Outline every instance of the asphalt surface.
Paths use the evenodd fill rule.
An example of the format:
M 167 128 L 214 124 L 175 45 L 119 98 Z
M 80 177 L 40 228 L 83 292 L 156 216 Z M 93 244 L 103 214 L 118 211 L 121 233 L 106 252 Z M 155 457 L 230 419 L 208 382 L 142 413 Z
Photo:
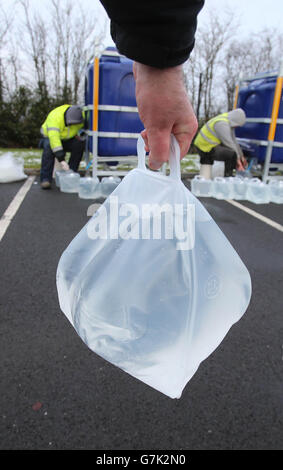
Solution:
M 42 191 L 38 184 L 33 184 L 0 244 L 0 343 L 1 365 L 0 406 L 0 448 L 17 450 L 72 449 L 126 450 L 163 449 L 171 450 L 246 449 L 283 449 L 283 233 L 250 216 L 224 201 L 202 198 L 202 202 L 235 248 L 250 271 L 253 287 L 252 299 L 246 314 L 231 329 L 223 341 L 210 357 L 204 361 L 188 384 L 179 400 L 172 400 L 105 361 L 88 349 L 59 309 L 55 281 L 56 268 L 61 254 L 67 245 L 88 220 L 87 211 L 91 201 L 79 199 L 76 194 L 62 194 L 57 189 Z M 261 206 L 243 203 L 279 223 L 283 223 L 283 206 L 272 204 Z M 0 210 L 2 215 L 22 183 L 0 185 Z

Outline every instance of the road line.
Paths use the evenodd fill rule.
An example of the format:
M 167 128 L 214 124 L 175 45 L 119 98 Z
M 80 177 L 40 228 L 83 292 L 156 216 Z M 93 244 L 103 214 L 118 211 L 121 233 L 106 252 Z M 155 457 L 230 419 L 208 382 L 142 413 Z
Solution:
M 5 234 L 7 229 L 18 210 L 24 199 L 35 179 L 35 176 L 29 176 L 25 183 L 21 187 L 11 202 L 3 215 L 0 220 L 0 242 Z
M 243 211 L 260 220 L 265 223 L 282 232 L 283 232 L 283 225 L 280 224 L 272 220 L 245 206 L 236 201 L 232 200 L 227 200 L 225 201 L 233 205 Z

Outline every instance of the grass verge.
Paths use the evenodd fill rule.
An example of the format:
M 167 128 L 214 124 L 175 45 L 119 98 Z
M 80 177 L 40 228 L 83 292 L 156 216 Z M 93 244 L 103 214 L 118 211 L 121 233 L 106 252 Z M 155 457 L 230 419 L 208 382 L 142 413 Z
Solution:
M 34 149 L 10 148 L 8 149 L 0 148 L 0 156 L 6 153 L 10 153 L 17 159 L 23 162 L 25 170 L 39 170 L 41 165 L 41 159 L 42 149 Z M 181 170 L 183 174 L 195 173 L 199 171 L 199 159 L 198 155 L 188 154 L 182 159 L 181 164 Z M 127 164 L 122 164 L 117 167 L 122 170 L 122 169 L 129 170 L 133 168 L 133 167 Z M 83 160 L 80 165 L 80 170 L 83 170 L 85 167 L 85 163 Z

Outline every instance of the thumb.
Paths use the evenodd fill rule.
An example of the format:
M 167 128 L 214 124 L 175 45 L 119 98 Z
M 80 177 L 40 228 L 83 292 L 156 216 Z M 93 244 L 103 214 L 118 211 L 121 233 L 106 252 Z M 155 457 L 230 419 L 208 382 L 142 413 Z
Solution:
M 170 143 L 170 130 L 147 130 L 147 136 L 149 151 L 149 167 L 154 170 L 158 170 L 164 163 L 168 161 L 169 157 Z

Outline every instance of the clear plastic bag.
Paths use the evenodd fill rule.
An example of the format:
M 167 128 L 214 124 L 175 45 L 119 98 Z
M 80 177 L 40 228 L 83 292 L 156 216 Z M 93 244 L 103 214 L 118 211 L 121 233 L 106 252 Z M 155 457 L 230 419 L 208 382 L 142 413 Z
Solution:
M 270 194 L 269 185 L 264 183 L 258 178 L 253 178 L 248 181 L 247 190 L 247 199 L 252 202 L 256 204 L 262 204 L 269 203 L 270 201 Z
M 282 204 L 283 202 L 283 180 L 270 180 L 268 184 L 269 189 L 270 193 L 270 201 L 278 204 Z
M 144 145 L 141 136 L 138 141 L 138 167 L 128 173 L 119 185 L 64 251 L 57 268 L 57 285 L 60 307 L 82 339 L 92 351 L 157 390 L 172 398 L 180 398 L 184 387 L 197 370 L 201 362 L 211 354 L 224 338 L 231 326 L 241 318 L 248 306 L 251 294 L 251 281 L 247 269 L 227 239 L 203 206 L 182 183 L 180 176 L 180 152 L 176 140 L 172 137 L 169 176 L 146 169 Z
M 100 197 L 100 182 L 98 178 L 99 177 L 84 176 L 86 177 L 81 178 L 80 181 L 79 186 L 79 190 L 78 194 L 80 198 L 85 199 L 95 199 Z
M 80 174 L 72 171 L 65 171 L 65 173 L 60 174 L 59 181 L 60 186 L 60 190 L 61 192 L 70 193 L 78 193 L 79 191 L 80 178 Z
M 109 177 L 103 177 L 101 181 L 101 193 L 102 197 L 108 197 L 117 187 L 120 183 L 121 181 L 120 177 L 116 176 L 111 176 Z
M 191 186 L 191 191 L 195 196 L 200 197 L 210 197 L 212 194 L 212 187 L 213 183 L 211 179 L 207 179 L 199 175 L 197 175 L 192 179 Z
M 59 170 L 55 170 L 55 183 L 58 188 L 60 188 L 60 177 L 63 176 L 63 177 L 67 175 L 68 174 L 74 173 L 73 170 L 68 169 L 70 170 L 57 169 Z M 55 160 L 56 162 L 56 159 Z
M 27 178 L 27 176 L 24 172 L 24 167 L 22 159 L 16 159 L 10 151 L 0 156 L 0 183 L 7 183 L 19 181 L 23 180 Z

